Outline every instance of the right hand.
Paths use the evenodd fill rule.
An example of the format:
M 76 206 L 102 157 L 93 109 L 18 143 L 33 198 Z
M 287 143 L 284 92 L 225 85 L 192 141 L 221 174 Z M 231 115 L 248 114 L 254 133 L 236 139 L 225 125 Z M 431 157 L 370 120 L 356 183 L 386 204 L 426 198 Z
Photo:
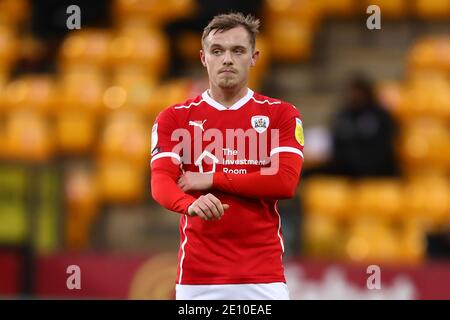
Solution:
M 222 204 L 220 200 L 210 193 L 201 196 L 190 205 L 188 209 L 188 216 L 194 216 L 196 215 L 205 220 L 216 220 L 221 219 L 224 213 L 224 210 L 228 210 L 229 206 L 228 204 Z

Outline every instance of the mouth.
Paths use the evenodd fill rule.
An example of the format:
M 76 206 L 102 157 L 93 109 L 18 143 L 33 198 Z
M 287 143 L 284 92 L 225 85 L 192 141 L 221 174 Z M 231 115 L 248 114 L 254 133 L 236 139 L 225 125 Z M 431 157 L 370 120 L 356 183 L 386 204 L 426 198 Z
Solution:
M 222 70 L 218 73 L 234 73 L 232 74 L 236 73 L 236 71 L 232 69 L 226 69 Z

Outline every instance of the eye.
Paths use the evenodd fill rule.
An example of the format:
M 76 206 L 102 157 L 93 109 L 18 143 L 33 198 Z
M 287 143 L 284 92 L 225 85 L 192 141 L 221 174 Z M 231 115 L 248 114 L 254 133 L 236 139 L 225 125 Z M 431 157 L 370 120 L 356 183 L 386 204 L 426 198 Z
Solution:
M 212 53 L 215 55 L 217 55 L 221 54 L 221 50 L 219 49 L 213 49 Z
M 245 51 L 241 48 L 238 48 L 233 51 L 237 54 L 243 54 L 244 52 Z

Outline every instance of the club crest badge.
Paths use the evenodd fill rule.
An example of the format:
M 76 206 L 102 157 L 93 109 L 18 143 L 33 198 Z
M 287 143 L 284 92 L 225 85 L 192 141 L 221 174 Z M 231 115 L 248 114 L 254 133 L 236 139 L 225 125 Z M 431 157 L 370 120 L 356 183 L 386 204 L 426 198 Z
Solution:
M 264 133 L 262 132 L 266 131 L 269 125 L 269 118 L 266 116 L 253 116 L 251 119 L 251 123 L 253 128 L 259 133 Z

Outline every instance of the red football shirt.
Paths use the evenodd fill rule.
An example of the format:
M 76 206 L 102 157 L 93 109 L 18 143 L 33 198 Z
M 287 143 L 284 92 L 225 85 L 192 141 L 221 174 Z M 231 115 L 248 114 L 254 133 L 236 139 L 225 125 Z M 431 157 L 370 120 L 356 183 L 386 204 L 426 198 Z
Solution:
M 249 88 L 247 94 L 232 106 L 227 108 L 211 98 L 206 90 L 202 95 L 166 109 L 159 114 L 152 129 L 152 162 L 162 158 L 172 158 L 182 171 L 203 172 L 216 172 L 214 179 L 226 179 L 227 175 L 243 175 L 256 172 L 271 175 L 278 170 L 271 167 L 271 158 L 281 153 L 288 153 L 303 158 L 303 140 L 302 121 L 298 110 L 291 104 L 255 93 Z M 277 210 L 277 198 L 254 198 L 213 189 L 206 192 L 188 192 L 195 198 L 211 191 L 221 202 L 231 205 L 220 220 L 205 221 L 182 213 L 180 221 L 180 242 L 177 284 L 231 284 L 285 282 L 282 260 L 284 248 L 280 216 Z M 262 187 L 255 184 L 254 188 Z

